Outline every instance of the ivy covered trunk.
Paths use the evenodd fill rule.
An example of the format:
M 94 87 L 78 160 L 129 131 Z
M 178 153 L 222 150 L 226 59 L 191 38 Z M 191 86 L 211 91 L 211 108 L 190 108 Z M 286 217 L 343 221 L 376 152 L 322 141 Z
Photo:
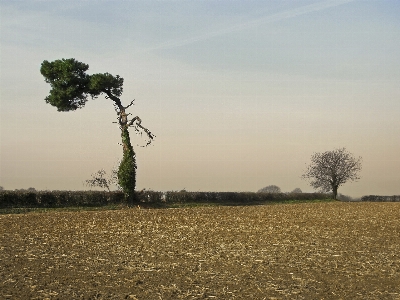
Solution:
M 120 164 L 118 171 L 118 182 L 122 189 L 125 195 L 125 200 L 129 203 L 134 202 L 135 198 L 136 176 L 136 167 L 137 169 L 136 160 L 136 156 L 130 141 L 130 138 L 127 124 L 123 124 L 121 121 L 121 134 L 123 150 L 123 157 Z

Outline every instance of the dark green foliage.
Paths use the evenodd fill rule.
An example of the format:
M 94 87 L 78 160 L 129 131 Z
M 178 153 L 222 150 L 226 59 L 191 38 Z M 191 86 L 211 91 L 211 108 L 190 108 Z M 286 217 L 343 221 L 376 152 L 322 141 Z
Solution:
M 89 89 L 92 97 L 96 97 L 102 93 L 109 93 L 116 97 L 121 97 L 123 90 L 123 78 L 119 77 L 119 75 L 114 76 L 108 73 L 101 74 L 100 73 L 94 74 L 90 76 L 90 80 Z
M 50 95 L 45 98 L 46 102 L 56 107 L 58 111 L 66 111 L 75 110 L 84 106 L 86 102 L 89 91 L 90 76 L 85 73 L 89 67 L 88 65 L 71 58 L 72 59 L 65 59 L 49 62 L 46 60 L 42 63 L 40 71 L 45 78 L 45 81 L 51 85 Z
M 29 192 L 25 190 L 23 191 L 10 191 L 6 190 L 4 191 L 0 191 L 0 207 L 18 207 L 31 206 L 35 206 L 37 202 L 36 197 L 36 193 L 34 192 Z
M 46 102 L 56 107 L 60 111 L 69 111 L 81 108 L 86 104 L 88 95 L 95 99 L 102 93 L 113 100 L 118 105 L 122 104 L 118 98 L 122 95 L 123 89 L 122 87 L 124 79 L 118 76 L 114 76 L 108 73 L 101 74 L 101 73 L 91 75 L 85 74 L 89 66 L 72 58 L 66 59 L 56 60 L 52 62 L 44 61 L 41 66 L 40 72 L 45 77 L 45 81 L 51 85 L 50 95 L 45 98 Z
M 123 203 L 124 199 L 124 194 L 120 192 L 83 191 L 39 191 L 35 192 L 21 191 L 0 191 L 0 208 L 33 207 L 38 208 L 55 207 L 67 207 L 90 206 L 102 206 L 112 204 Z
M 295 194 L 273 193 L 262 193 L 242 192 L 238 193 L 234 192 L 166 192 L 165 203 L 206 203 L 229 204 L 249 204 L 271 202 L 294 201 L 317 200 L 324 200 L 331 199 L 331 195 L 320 193 L 303 193 Z

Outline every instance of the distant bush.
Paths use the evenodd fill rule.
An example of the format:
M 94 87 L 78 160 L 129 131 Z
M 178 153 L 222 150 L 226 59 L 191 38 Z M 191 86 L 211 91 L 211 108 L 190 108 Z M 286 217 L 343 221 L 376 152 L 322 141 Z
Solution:
M 281 191 L 280 187 L 279 187 L 275 185 L 270 185 L 268 186 L 267 186 L 257 191 L 259 193 L 281 193 Z
M 379 202 L 400 202 L 400 195 L 386 196 L 368 195 L 369 196 L 365 196 L 361 197 L 361 201 Z
M 354 200 L 351 196 L 345 195 L 338 193 L 337 198 L 338 200 L 347 202 L 354 201 Z
M 291 194 L 295 193 L 302 193 L 302 190 L 299 188 L 295 188 L 294 190 L 289 193 L 293 193 Z

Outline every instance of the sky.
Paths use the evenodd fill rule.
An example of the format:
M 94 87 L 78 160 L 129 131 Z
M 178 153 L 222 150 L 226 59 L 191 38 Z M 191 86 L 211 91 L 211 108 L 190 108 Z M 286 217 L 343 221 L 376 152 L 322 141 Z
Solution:
M 339 188 L 339 193 L 352 196 L 400 194 L 400 0 L 289 0 L 283 1 L 239 0 L 141 0 L 135 1 L 79 0 L 0 0 L 0 185 L 6 189 L 69 190 L 90 189 L 83 183 L 101 168 L 110 174 L 122 156 L 121 138 L 112 101 L 103 97 L 88 101 L 84 108 L 71 112 L 61 112 L 44 101 L 50 89 L 39 71 L 42 62 L 65 58 L 74 58 L 89 65 L 88 74 L 107 72 L 124 78 L 124 92 L 121 99 L 126 106 L 135 98 L 135 105 L 128 110 L 157 136 L 150 146 L 144 147 L 147 140 L 130 132 L 137 157 L 137 189 L 205 191 L 256 191 L 268 185 L 278 185 L 285 193 L 299 187 L 304 193 L 315 191 L 301 178 L 314 152 L 324 152 L 344 147 L 355 156 L 363 159 L 361 178 L 358 182 L 350 182 Z

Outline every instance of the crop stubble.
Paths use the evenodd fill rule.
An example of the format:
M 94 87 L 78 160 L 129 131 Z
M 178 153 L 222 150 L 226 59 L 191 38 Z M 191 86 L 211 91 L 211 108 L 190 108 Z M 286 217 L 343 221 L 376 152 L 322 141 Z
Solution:
M 206 299 L 400 299 L 400 203 L 344 203 L 334 202 L 255 206 L 226 206 L 168 209 L 129 209 L 114 211 L 98 211 L 31 213 L 23 215 L 0 215 L 0 295 L 2 299 Z

